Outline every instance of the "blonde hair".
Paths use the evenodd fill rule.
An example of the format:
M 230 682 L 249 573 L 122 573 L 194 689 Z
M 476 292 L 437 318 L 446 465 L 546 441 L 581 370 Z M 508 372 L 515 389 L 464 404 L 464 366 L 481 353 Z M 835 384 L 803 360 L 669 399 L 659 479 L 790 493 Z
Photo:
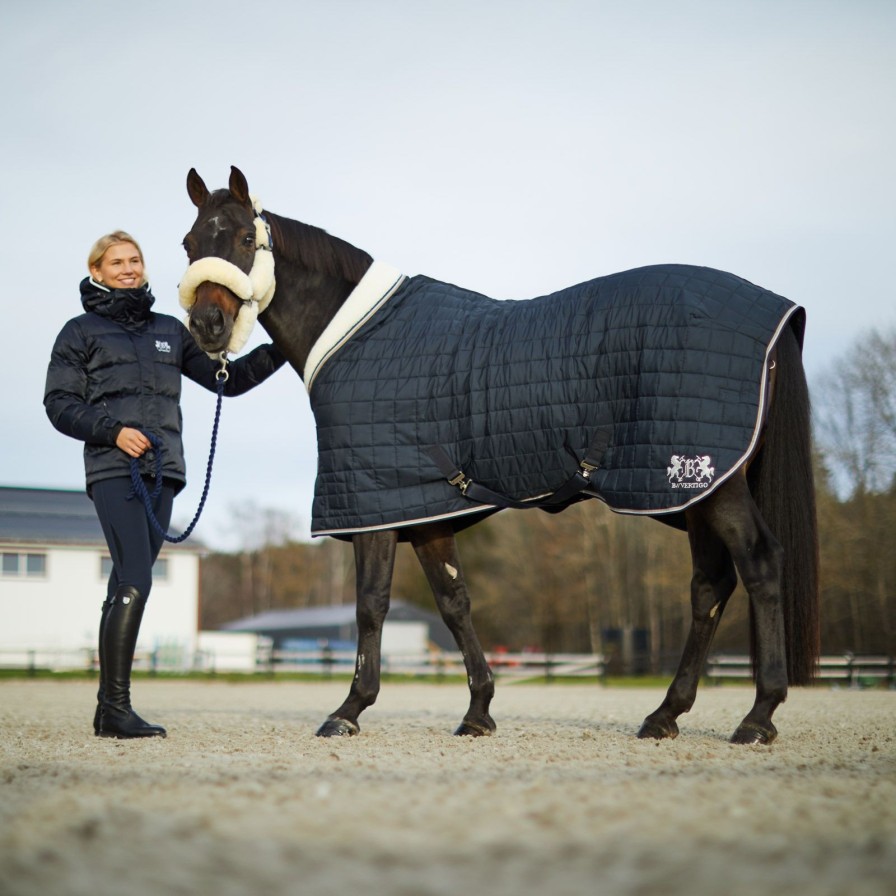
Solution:
M 122 230 L 116 230 L 99 238 L 92 246 L 88 256 L 88 270 L 92 275 L 94 267 L 98 267 L 107 250 L 115 245 L 126 243 L 134 244 L 144 268 L 144 283 L 148 282 L 145 269 L 145 262 L 141 247 L 134 237 Z

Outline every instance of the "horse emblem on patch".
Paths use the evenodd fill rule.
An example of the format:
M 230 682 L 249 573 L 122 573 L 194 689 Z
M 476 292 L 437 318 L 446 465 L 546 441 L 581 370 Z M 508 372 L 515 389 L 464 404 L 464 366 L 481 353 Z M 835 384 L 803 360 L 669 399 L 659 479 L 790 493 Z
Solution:
M 710 455 L 689 456 L 683 455 L 673 455 L 667 468 L 666 473 L 671 488 L 678 489 L 696 488 L 700 489 L 708 487 L 712 482 L 715 472 Z

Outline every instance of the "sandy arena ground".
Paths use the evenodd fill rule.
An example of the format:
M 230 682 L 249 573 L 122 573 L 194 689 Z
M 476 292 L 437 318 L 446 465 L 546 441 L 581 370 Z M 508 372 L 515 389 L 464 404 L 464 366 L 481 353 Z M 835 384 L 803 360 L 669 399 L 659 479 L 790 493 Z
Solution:
M 167 725 L 169 738 L 130 742 L 94 738 L 90 729 L 94 686 L 89 682 L 36 680 L 0 682 L 0 893 L 4 896 L 76 896 L 344 894 L 353 891 L 385 896 L 456 896 L 460 894 L 575 896 L 798 894 L 802 896 L 890 896 L 896 892 L 896 691 L 795 690 L 775 715 L 780 737 L 772 747 L 734 747 L 726 741 L 752 702 L 749 688 L 703 688 L 676 741 L 656 743 L 636 740 L 635 730 L 663 696 L 660 690 L 500 683 L 492 708 L 499 732 L 489 739 L 451 736 L 468 703 L 464 686 L 386 683 L 377 704 L 361 717 L 362 733 L 356 738 L 317 739 L 313 732 L 346 694 L 347 684 L 137 681 L 134 704 L 148 719 Z

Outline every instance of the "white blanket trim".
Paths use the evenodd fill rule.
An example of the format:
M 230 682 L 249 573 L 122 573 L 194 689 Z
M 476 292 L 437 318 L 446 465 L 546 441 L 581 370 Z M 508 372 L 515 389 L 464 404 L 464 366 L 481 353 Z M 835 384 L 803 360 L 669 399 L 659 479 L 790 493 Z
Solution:
M 332 319 L 310 350 L 304 367 L 303 376 L 306 390 L 310 393 L 315 377 L 326 362 L 383 304 L 389 300 L 407 278 L 398 269 L 375 260 Z

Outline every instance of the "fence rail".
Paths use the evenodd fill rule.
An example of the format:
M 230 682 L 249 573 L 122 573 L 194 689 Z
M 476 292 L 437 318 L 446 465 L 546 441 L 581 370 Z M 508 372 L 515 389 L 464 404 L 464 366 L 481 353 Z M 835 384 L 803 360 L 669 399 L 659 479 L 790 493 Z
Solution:
M 540 653 L 527 651 L 519 653 L 496 652 L 485 654 L 495 677 L 504 680 L 520 680 L 566 678 L 602 679 L 605 673 L 604 657 L 592 654 Z M 259 661 L 259 667 L 275 673 L 288 671 L 315 672 L 325 675 L 353 670 L 356 657 L 355 651 L 337 651 L 324 648 L 320 650 L 272 650 L 268 659 Z M 386 674 L 441 678 L 467 675 L 460 652 L 435 651 L 423 653 L 396 653 L 383 655 L 382 672 Z
M 242 657 L 239 667 L 231 665 L 229 656 L 203 651 L 187 656 L 167 648 L 154 651 L 137 651 L 134 660 L 134 670 L 152 673 L 200 672 L 212 676 L 220 672 L 243 671 L 247 674 L 307 673 L 325 678 L 353 672 L 356 654 L 354 650 L 334 650 L 323 644 L 314 650 L 277 650 L 260 646 L 255 656 Z M 503 681 L 552 680 L 557 678 L 604 679 L 607 673 L 604 656 L 592 654 L 487 651 L 486 657 L 496 678 Z M 852 687 L 885 686 L 896 689 L 896 657 L 845 654 L 820 657 L 817 677 L 819 681 Z M 72 671 L 96 672 L 99 659 L 94 648 L 0 648 L 0 669 L 61 672 Z M 426 653 L 384 654 L 382 664 L 383 674 L 440 679 L 467 675 L 460 652 L 431 651 Z M 709 657 L 705 671 L 706 679 L 714 683 L 751 680 L 751 662 L 747 655 L 717 654 Z
M 255 656 L 240 657 L 238 664 L 233 656 L 215 654 L 210 651 L 198 651 L 190 657 L 173 655 L 170 650 L 158 651 L 138 650 L 134 655 L 134 670 L 140 672 L 201 672 L 214 675 L 220 672 L 243 671 L 273 675 L 298 672 L 325 677 L 353 672 L 355 663 L 355 650 L 333 650 L 324 644 L 316 650 L 273 650 L 268 647 L 261 647 Z M 602 679 L 606 672 L 603 657 L 592 654 L 568 653 L 507 653 L 503 651 L 485 654 L 495 678 L 506 681 L 545 680 L 560 678 Z M 65 672 L 77 671 L 94 672 L 100 667 L 95 648 L 84 647 L 80 649 L 44 648 L 0 648 L 0 669 L 19 669 L 36 673 L 40 671 Z M 460 652 L 429 651 L 424 653 L 389 653 L 383 655 L 382 670 L 384 674 L 439 679 L 467 675 Z
M 846 654 L 823 656 L 819 658 L 817 677 L 819 681 L 843 683 L 850 687 L 859 687 L 871 685 L 884 684 L 891 688 L 896 687 L 896 657 Z M 709 680 L 717 683 L 727 679 L 743 680 L 752 678 L 751 662 L 748 656 L 740 655 L 719 654 L 709 657 L 706 668 L 706 676 Z
M 606 672 L 603 657 L 591 654 L 527 652 L 518 653 L 494 652 L 486 655 L 495 677 L 502 680 L 517 681 L 540 679 L 548 681 L 558 678 L 602 679 Z M 304 673 L 326 677 L 353 672 L 356 659 L 355 651 L 332 650 L 325 644 L 314 650 L 273 650 L 262 646 L 246 665 L 244 656 L 238 668 L 250 674 Z M 78 649 L 42 648 L 0 649 L 0 669 L 61 672 L 70 671 L 96 672 L 99 660 L 94 648 Z M 439 679 L 467 675 L 460 652 L 431 651 L 423 653 L 392 653 L 383 655 L 382 672 L 388 674 Z M 134 659 L 134 670 L 152 673 L 169 672 L 199 672 L 211 675 L 237 670 L 230 657 L 200 650 L 188 658 L 175 656 L 169 651 L 136 651 Z

